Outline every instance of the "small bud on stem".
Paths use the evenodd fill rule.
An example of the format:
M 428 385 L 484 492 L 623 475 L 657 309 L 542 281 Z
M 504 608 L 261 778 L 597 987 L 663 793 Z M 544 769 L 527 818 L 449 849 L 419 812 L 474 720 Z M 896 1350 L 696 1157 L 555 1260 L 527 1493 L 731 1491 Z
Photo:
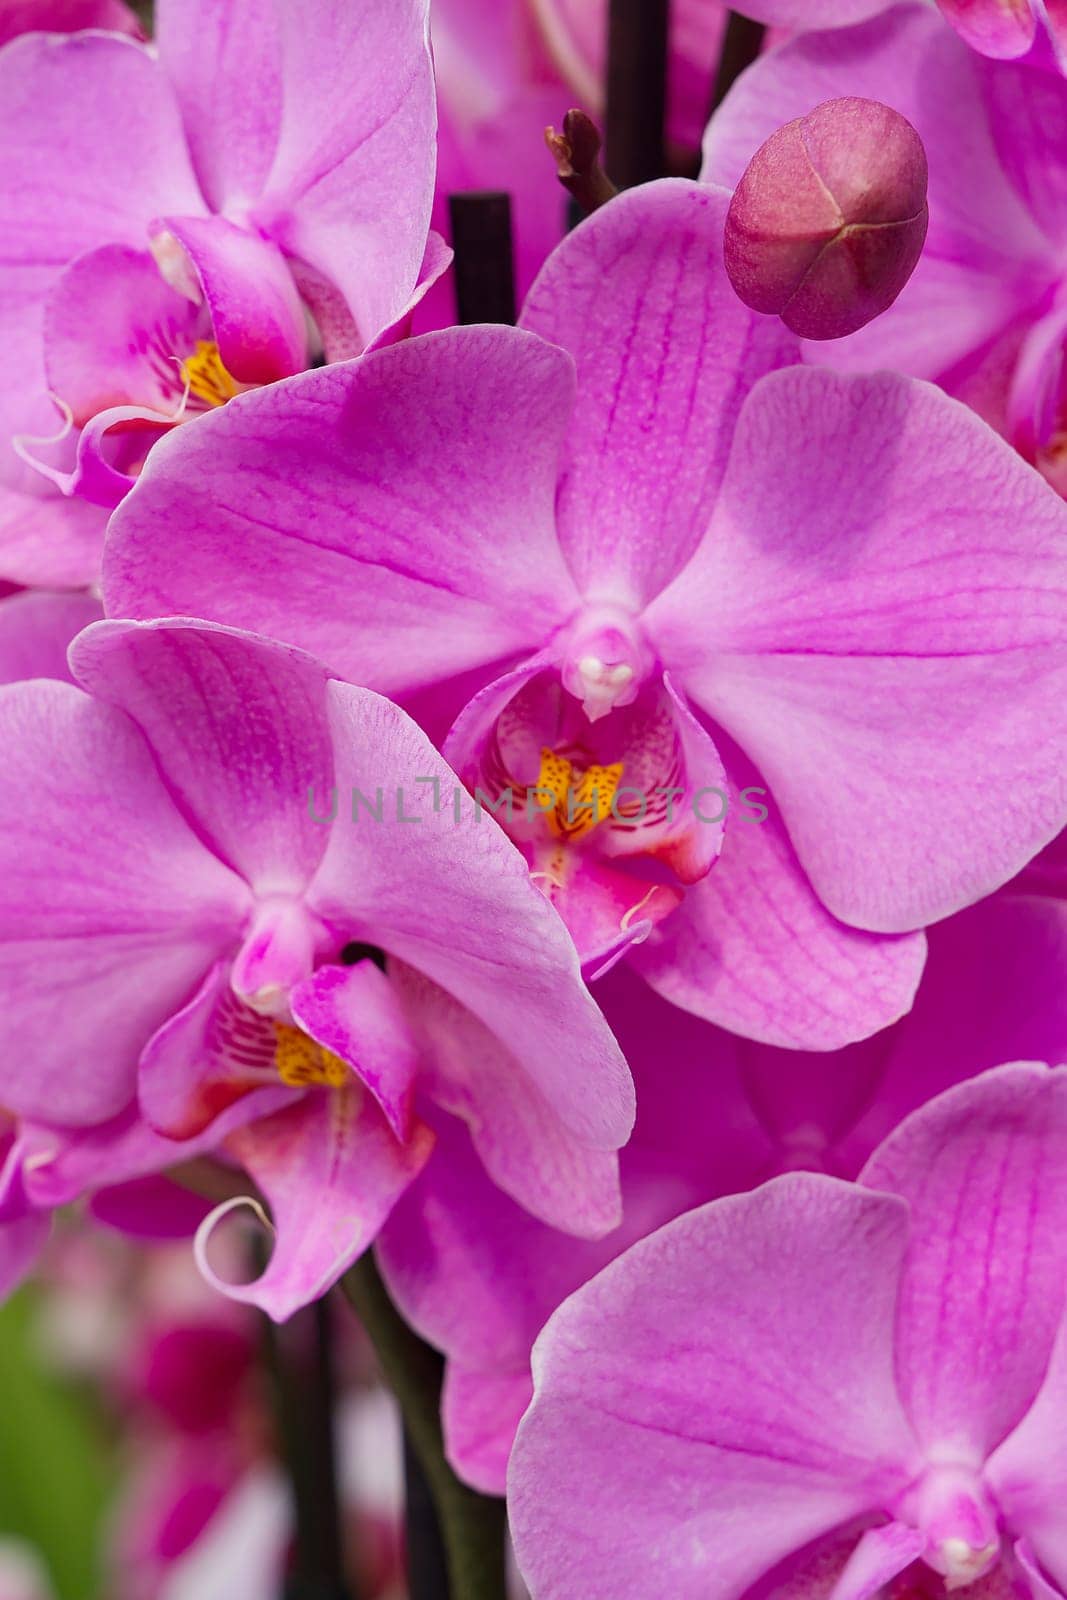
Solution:
M 855 331 L 889 308 L 905 286 L 920 258 L 928 227 L 926 154 L 918 134 L 903 116 L 879 102 L 850 97 L 830 101 L 777 130 L 758 150 L 737 187 L 728 215 L 725 236 L 726 266 L 737 294 L 754 310 L 778 315 L 799 336 L 816 340 L 837 338 Z
M 545 142 L 557 165 L 557 175 L 561 183 L 575 199 L 586 214 L 590 214 L 619 193 L 600 164 L 601 136 L 593 120 L 581 109 L 571 109 L 564 115 L 562 133 L 550 125 L 545 131 Z

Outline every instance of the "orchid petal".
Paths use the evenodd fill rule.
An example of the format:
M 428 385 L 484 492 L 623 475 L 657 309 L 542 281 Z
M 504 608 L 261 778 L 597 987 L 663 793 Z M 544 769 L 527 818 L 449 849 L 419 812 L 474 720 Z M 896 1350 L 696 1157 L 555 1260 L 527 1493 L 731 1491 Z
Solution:
M 206 1277 L 229 1298 L 255 1305 L 279 1322 L 326 1292 L 373 1241 L 389 1211 L 429 1157 L 433 1136 L 420 1124 L 407 1144 L 399 1143 L 388 1128 L 375 1101 L 355 1086 L 341 1090 L 312 1090 L 301 1103 L 231 1134 L 227 1146 L 268 1198 L 277 1235 L 272 1256 L 263 1274 L 251 1283 L 239 1286 L 224 1282 L 212 1271 L 207 1252 L 213 1227 L 234 1204 L 218 1208 L 201 1227 L 196 1242 L 197 1260 Z
M 119 1111 L 132 1096 L 135 1061 L 146 1039 L 185 999 L 241 926 L 249 891 L 200 841 L 177 812 L 140 733 L 126 717 L 66 684 L 41 680 L 0 690 L 0 728 L 6 756 L 2 775 L 0 869 L 5 888 L 0 948 L 0 1057 L 4 1064 L 1 1098 L 13 1111 L 57 1122 L 102 1121 Z M 41 898 L 42 841 L 48 853 L 48 896 Z
M 222 364 L 238 382 L 252 385 L 269 383 L 303 370 L 308 364 L 307 323 L 291 273 L 276 245 L 220 217 L 166 217 L 158 225 L 174 236 L 193 262 L 206 301 Z
M 521 1426 L 509 1469 L 509 1510 L 520 1566 L 540 1600 L 606 1600 L 623 1592 L 629 1600 L 733 1600 L 786 1555 L 859 1513 L 875 1510 L 908 1481 L 915 1451 L 893 1382 L 893 1311 L 907 1224 L 906 1208 L 895 1198 L 806 1174 L 782 1178 L 747 1196 L 723 1200 L 690 1213 L 638 1244 L 565 1303 L 540 1338 L 534 1354 L 535 1399 Z
M 582 593 L 640 608 L 678 572 L 706 532 L 742 400 L 759 377 L 798 358 L 798 344 L 777 321 L 752 314 L 734 295 L 722 262 L 722 232 L 728 195 L 681 180 L 666 180 L 625 193 L 584 222 L 550 258 L 529 295 L 521 325 L 570 351 L 577 363 L 579 399 L 567 431 L 559 510 L 561 542 Z
M 112 522 L 104 578 L 107 609 L 126 616 L 183 612 L 236 623 L 303 646 L 348 677 L 396 695 L 531 648 L 570 614 L 578 600 L 557 547 L 554 508 L 559 452 L 573 393 L 570 359 L 529 335 L 505 328 L 460 329 L 380 350 L 353 364 L 317 371 L 233 401 L 157 447 L 134 493 Z M 159 536 L 160 520 L 173 517 L 181 506 L 181 546 Z
M 1067 1255 L 1067 1072 L 1034 1065 L 1005 1066 L 951 1089 L 912 1115 L 877 1150 L 859 1180 L 872 1189 L 890 1190 L 908 1200 L 912 1219 L 897 1320 L 897 1372 L 902 1400 L 924 1446 L 945 1459 L 983 1459 L 1023 1417 L 1041 1385 L 1061 1315 Z
M 234 867 L 261 896 L 299 893 L 314 872 L 325 848 L 326 829 L 313 817 L 309 794 L 321 795 L 331 786 L 333 765 L 323 711 L 326 671 L 301 653 L 262 639 L 195 622 L 163 621 L 141 624 L 107 620 L 85 631 L 72 649 L 72 667 L 79 681 L 98 698 L 119 706 L 140 725 L 180 806 L 214 851 Z
M 530 880 L 523 858 L 498 827 L 460 791 L 459 821 L 452 804 L 456 778 L 414 723 L 397 708 L 368 691 L 335 682 L 327 687 L 327 706 L 335 748 L 336 784 L 345 796 L 389 790 L 389 812 L 382 821 L 337 819 L 308 898 L 316 912 L 343 936 L 377 944 L 448 991 L 498 1039 L 505 1072 L 521 1070 L 576 1137 L 602 1149 L 614 1149 L 627 1138 L 633 1118 L 632 1081 L 617 1047 L 579 976 L 577 955 L 562 924 Z
M 851 378 L 805 368 L 769 376 L 752 394 L 740 420 L 713 528 L 691 563 L 648 612 L 649 627 L 672 649 L 675 670 L 694 699 L 723 725 L 760 767 L 777 801 L 800 862 L 826 906 L 843 921 L 875 931 L 900 932 L 937 920 L 990 892 L 1019 869 L 1063 825 L 1063 773 L 1067 760 L 1067 506 L 976 417 L 934 389 L 893 374 Z M 999 796 L 995 826 L 975 803 L 993 773 Z

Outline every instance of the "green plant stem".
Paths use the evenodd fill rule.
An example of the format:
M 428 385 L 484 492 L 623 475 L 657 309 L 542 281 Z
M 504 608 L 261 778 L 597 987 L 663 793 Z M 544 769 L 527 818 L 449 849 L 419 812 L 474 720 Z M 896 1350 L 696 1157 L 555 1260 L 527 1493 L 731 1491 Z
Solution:
M 393 1304 L 369 1251 L 341 1280 L 341 1287 L 373 1344 L 385 1377 L 399 1401 L 411 1449 L 416 1453 L 437 1511 L 446 1551 L 452 1600 L 506 1600 L 506 1513 L 503 1499 L 478 1494 L 459 1480 L 446 1460 L 440 1417 L 443 1358 L 407 1326 Z

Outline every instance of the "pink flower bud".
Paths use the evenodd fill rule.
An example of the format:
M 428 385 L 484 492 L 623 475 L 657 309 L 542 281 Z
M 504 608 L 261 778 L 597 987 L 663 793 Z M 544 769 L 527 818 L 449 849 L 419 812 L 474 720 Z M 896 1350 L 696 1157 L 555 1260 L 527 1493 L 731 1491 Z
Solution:
M 777 130 L 758 150 L 738 185 L 727 218 L 725 238 L 726 266 L 737 294 L 753 310 L 780 315 L 786 326 L 802 337 L 819 340 L 849 335 L 886 310 L 902 291 L 918 261 L 927 234 L 927 159 L 919 135 L 903 116 L 879 102 L 851 97 L 828 101 Z

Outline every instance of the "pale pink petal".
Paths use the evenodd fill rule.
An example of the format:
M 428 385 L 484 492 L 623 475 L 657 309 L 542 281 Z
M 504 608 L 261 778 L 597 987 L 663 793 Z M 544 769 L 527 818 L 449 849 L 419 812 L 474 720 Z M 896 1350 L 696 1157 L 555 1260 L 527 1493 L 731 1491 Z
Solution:
M 356 363 L 327 369 L 237 399 L 156 448 L 136 490 L 112 522 L 105 572 L 106 608 L 115 615 L 201 614 L 299 644 L 349 677 L 397 694 L 538 646 L 578 603 L 556 540 L 554 505 L 561 440 L 572 404 L 573 378 L 570 359 L 526 334 L 505 328 L 459 329 L 384 349 Z M 160 525 L 180 514 L 182 540 L 160 538 Z
M 890 1190 L 908 1200 L 912 1220 L 897 1320 L 897 1373 L 903 1402 L 926 1449 L 948 1459 L 984 1458 L 1022 1418 L 1041 1386 L 1062 1310 L 1067 1254 L 1067 1073 L 1032 1064 L 1002 1067 L 952 1089 L 915 1113 L 877 1150 L 859 1180 L 873 1189 Z
M 324 713 L 325 670 L 306 656 L 266 640 L 199 623 L 179 620 L 140 624 L 106 620 L 82 634 L 72 652 L 73 671 L 92 694 L 121 708 L 140 725 L 180 806 L 215 852 L 234 867 L 261 896 L 296 894 L 313 874 L 325 847 L 327 829 L 311 814 L 311 793 L 321 802 L 333 779 L 333 763 Z
M 432 205 L 435 164 L 436 107 L 429 39 L 429 0 L 398 0 L 384 9 L 378 0 L 315 0 L 298 10 L 282 3 L 275 6 L 283 84 L 281 114 L 272 167 L 249 218 L 289 255 L 312 265 L 340 289 L 367 344 L 394 321 L 409 301 L 422 266 Z
M 915 1449 L 894 1389 L 893 1312 L 908 1215 L 901 1202 L 816 1176 L 797 1175 L 690 1213 L 636 1246 L 570 1299 L 543 1332 L 534 1354 L 535 1400 L 520 1429 L 509 1471 L 509 1509 L 520 1565 L 538 1600 L 604 1600 L 624 1594 L 628 1600 L 733 1600 L 787 1554 L 864 1511 L 875 1509 L 910 1476 Z
M 618 1155 L 581 1137 L 548 1098 L 529 1065 L 536 1052 L 536 1039 L 522 1040 L 518 1021 L 503 1038 L 448 994 L 411 972 L 396 975 L 405 996 L 406 1008 L 425 1060 L 432 1065 L 427 1085 L 437 1103 L 467 1122 L 477 1153 L 494 1183 L 541 1222 L 583 1238 L 600 1238 L 618 1226 L 621 1214 Z M 572 1075 L 576 1084 L 585 1084 L 590 1099 L 597 1091 L 588 1081 L 588 1068 L 580 1055 L 572 1056 L 582 1067 Z
M 833 914 L 857 926 L 894 933 L 936 920 L 990 892 L 1019 869 L 1063 824 L 1062 775 L 1067 758 L 1067 508 L 1039 477 L 970 412 L 931 388 L 889 373 L 861 379 L 803 368 L 768 376 L 751 395 L 740 421 L 712 530 L 689 566 L 649 610 L 649 624 L 692 697 L 734 737 L 762 771 L 813 887 Z M 973 801 L 991 780 L 1000 796 L 994 822 Z
M 1014 1533 L 1024 1538 L 1029 1550 L 1059 1588 L 1067 1588 L 1067 1533 L 1063 1518 L 1064 1497 L 1067 1492 L 1067 1441 L 1064 1436 L 1063 1419 L 1067 1398 L 1067 1318 L 1060 1325 L 1044 1380 L 1029 1411 L 990 1458 L 984 1475 Z
M 283 95 L 278 32 L 278 10 L 271 0 L 156 0 L 154 33 L 161 66 L 177 94 L 192 162 L 204 194 L 213 210 L 248 202 L 260 192 L 274 156 Z
M 534 1100 L 543 1099 L 577 1140 L 609 1151 L 625 1141 L 633 1121 L 632 1083 L 619 1050 L 578 974 L 578 956 L 559 919 L 530 880 L 524 859 L 502 831 L 461 789 L 458 822 L 453 804 L 458 781 L 413 722 L 397 708 L 368 691 L 333 682 L 326 689 L 339 792 L 346 797 L 346 809 L 331 830 L 326 854 L 308 893 L 309 903 L 340 937 L 376 943 L 445 990 L 501 1041 L 501 1077 L 527 1075 Z M 349 807 L 353 790 L 373 800 L 381 789 L 382 821 L 364 812 L 358 822 Z
M 723 851 L 708 877 L 688 890 L 683 904 L 632 953 L 631 962 L 662 996 L 705 1019 L 766 1044 L 813 1050 L 838 1048 L 865 1037 L 903 1015 L 912 1002 L 925 959 L 924 936 L 888 939 L 861 932 L 836 920 L 817 897 L 783 829 L 775 798 L 726 740 L 731 802 Z M 763 821 L 741 802 L 746 790 L 767 813 Z
M 149 749 L 136 727 L 112 707 L 99 705 L 68 684 L 41 680 L 0 690 L 0 735 L 5 751 L 0 800 L 0 874 L 5 888 L 0 936 L 0 1058 L 4 1062 L 0 1099 L 14 1111 L 58 1122 L 102 1121 L 120 1110 L 132 1096 L 136 1059 L 149 1034 L 185 1000 L 239 928 L 248 909 L 248 891 L 186 825 L 162 782 Z
M 626 193 L 583 223 L 551 257 L 531 291 L 521 324 L 571 352 L 578 366 L 578 401 L 566 436 L 559 509 L 561 540 L 580 590 L 598 598 L 639 606 L 664 587 L 695 550 L 707 527 L 727 460 L 738 411 L 749 389 L 764 373 L 797 359 L 799 346 L 776 320 L 756 316 L 737 300 L 722 265 L 722 232 L 729 196 L 682 180 L 668 180 Z
M 532 1397 L 532 1380 L 527 1370 L 498 1373 L 466 1370 L 452 1362 L 447 1370 L 442 1396 L 442 1421 L 448 1443 L 448 1458 L 465 1482 L 485 1494 L 504 1494 L 507 1464 L 518 1424 Z

